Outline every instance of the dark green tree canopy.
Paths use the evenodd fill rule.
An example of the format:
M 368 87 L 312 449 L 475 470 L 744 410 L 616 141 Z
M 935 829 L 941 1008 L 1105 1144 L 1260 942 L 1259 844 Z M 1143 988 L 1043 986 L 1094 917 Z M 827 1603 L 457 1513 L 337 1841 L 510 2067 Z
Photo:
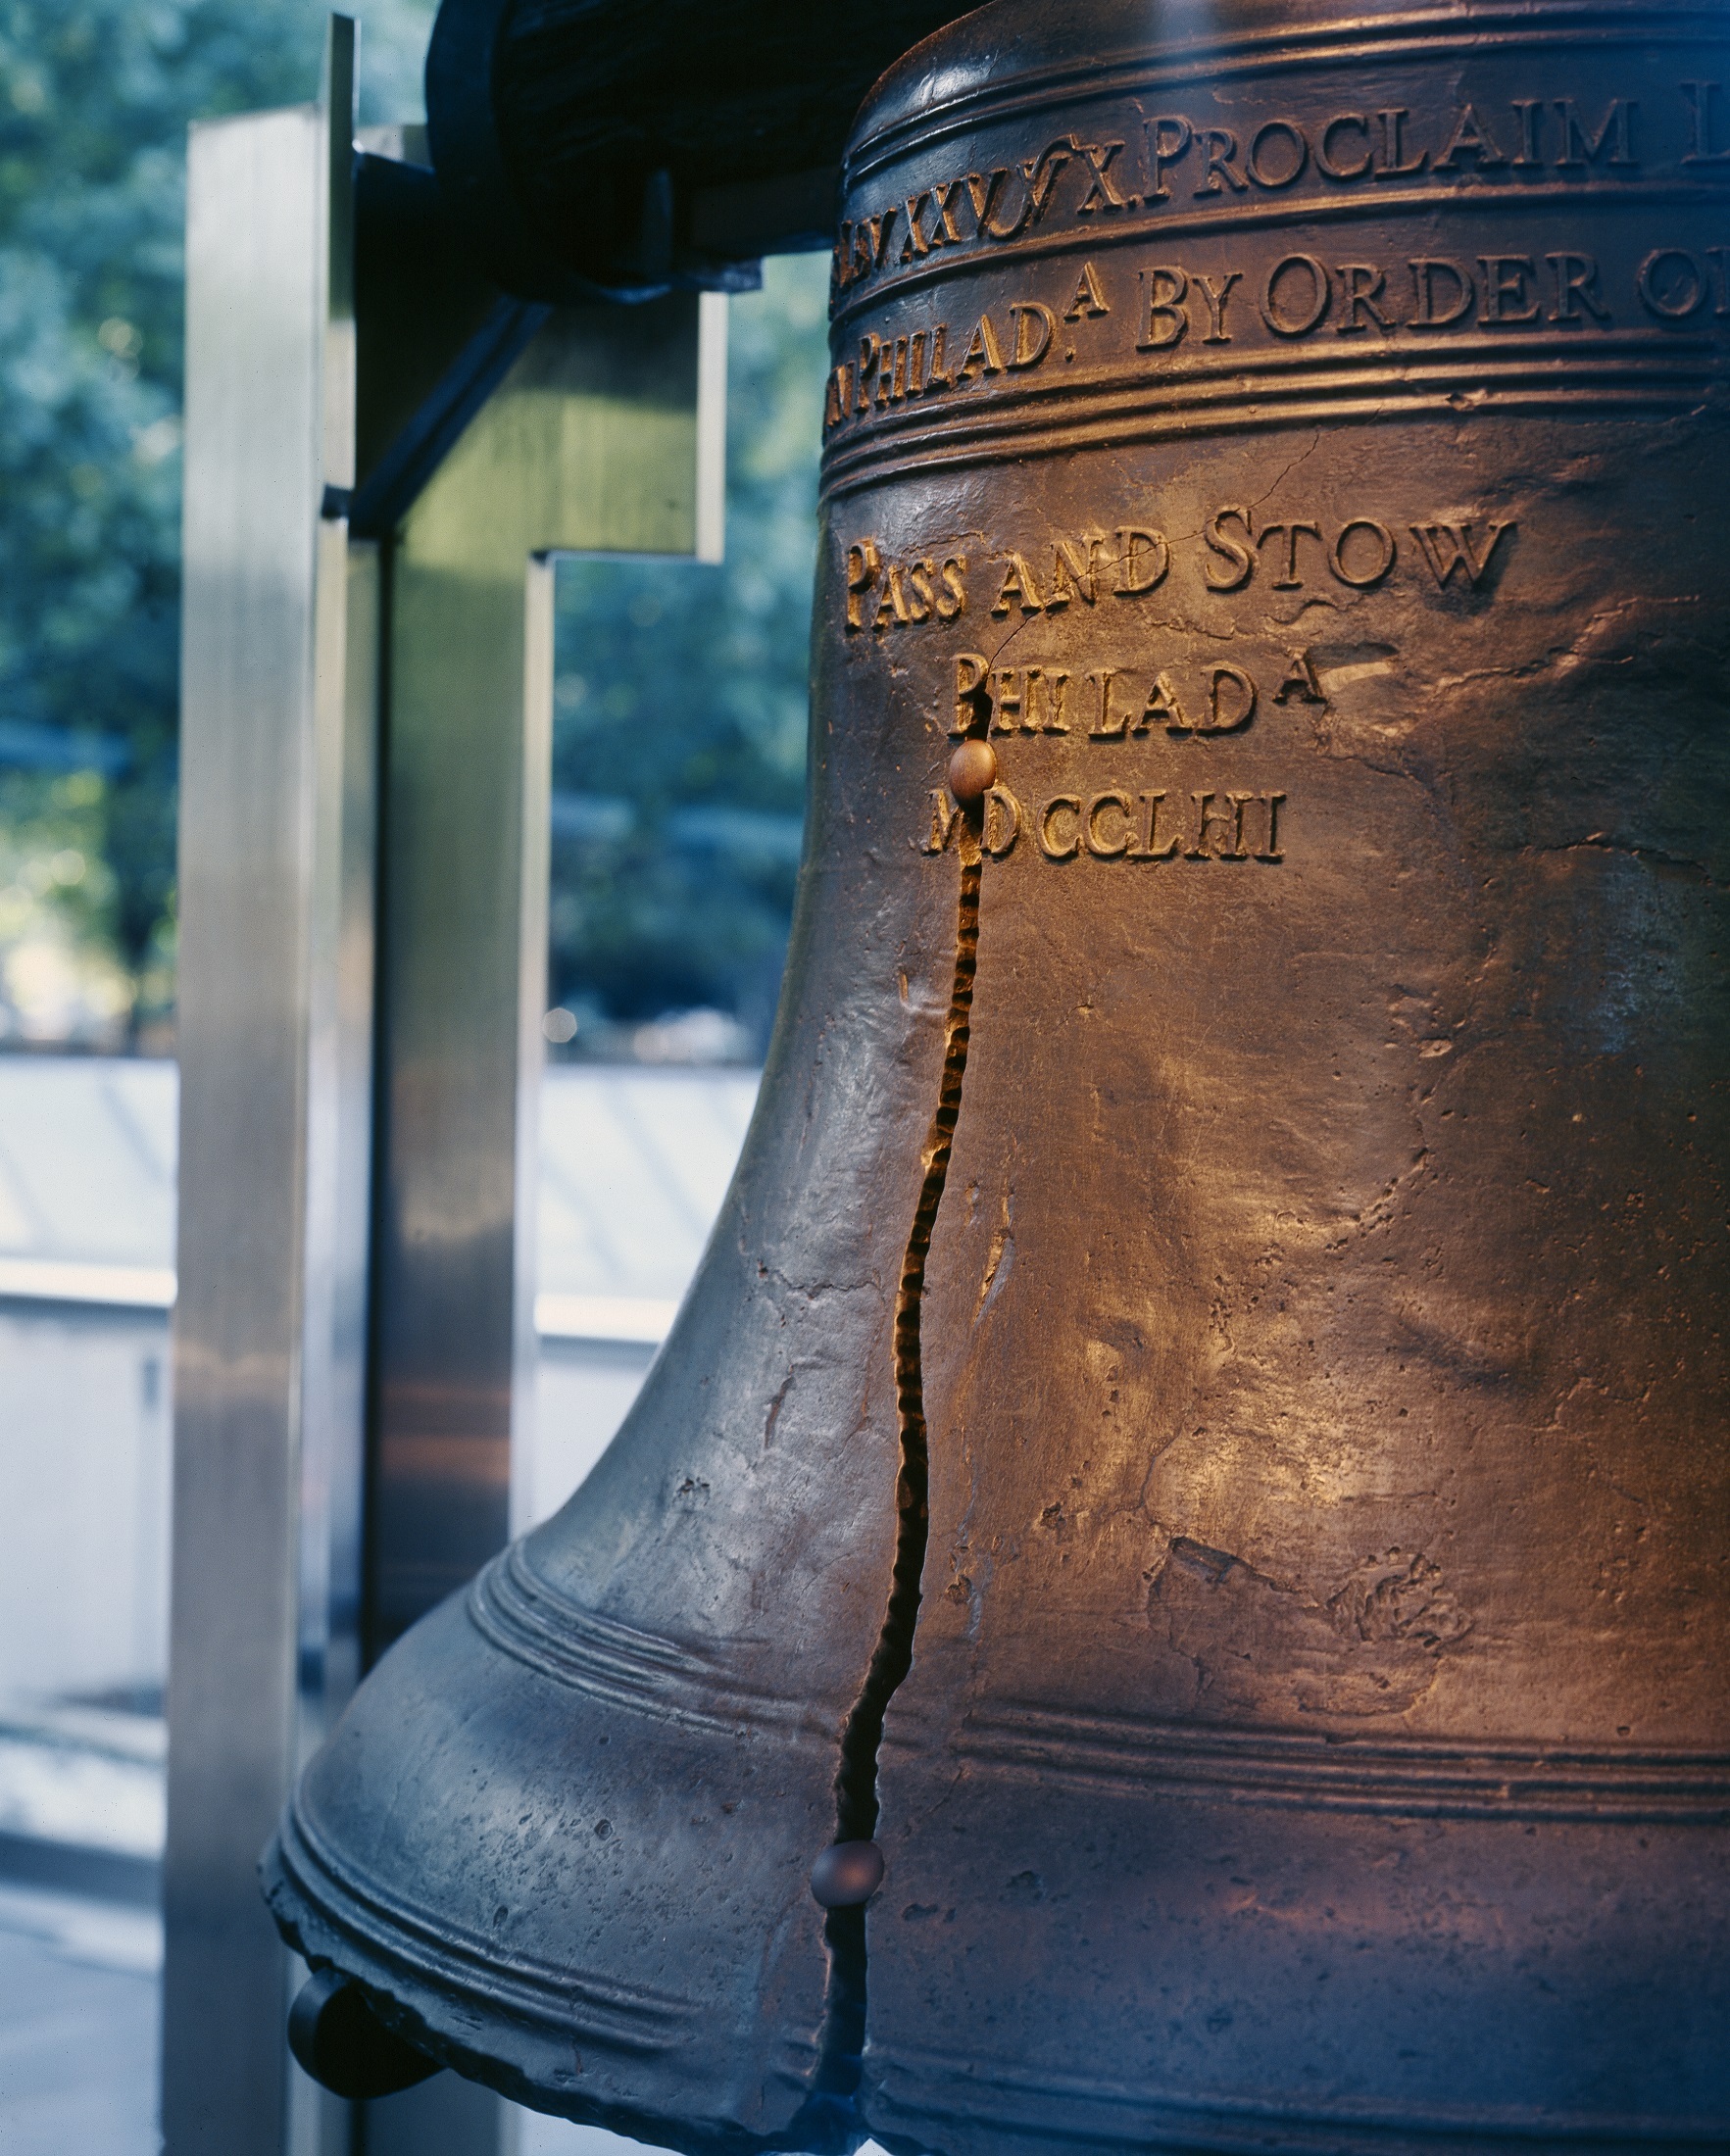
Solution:
M 315 0 L 0 0 L 0 1041 L 58 1039 L 53 1009 L 25 1012 L 12 956 L 49 929 L 102 959 L 113 1021 L 73 1037 L 168 1043 L 162 1020 L 172 1010 L 185 128 L 192 120 L 309 100 L 317 89 L 326 19 Z M 766 289 L 732 304 L 727 562 L 720 569 L 669 563 L 573 562 L 561 570 L 551 998 L 582 1013 L 583 1041 L 617 1052 L 634 1023 L 681 1008 L 727 1012 L 760 1043 L 778 979 L 798 848 L 807 703 L 806 666 L 826 295 L 824 261 L 813 257 L 770 265 Z M 363 121 L 418 118 L 420 63 L 434 0 L 364 0 L 361 37 Z
M 306 100 L 316 93 L 326 17 L 313 0 L 14 0 L 0 7 L 0 813 L 16 863 L 44 848 L 102 865 L 62 896 L 135 976 L 172 926 L 176 703 L 184 139 L 193 119 Z M 430 1 L 386 0 L 362 10 L 366 98 L 391 118 L 415 117 Z

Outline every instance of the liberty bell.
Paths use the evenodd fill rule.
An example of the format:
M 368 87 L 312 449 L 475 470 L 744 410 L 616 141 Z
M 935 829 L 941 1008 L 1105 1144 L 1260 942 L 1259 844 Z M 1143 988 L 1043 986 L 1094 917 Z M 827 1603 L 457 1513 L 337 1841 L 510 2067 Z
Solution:
M 530 2105 L 688 2151 L 1167 2149 L 1245 2152 L 1720 2149 L 1730 2142 L 1725 1625 L 1730 686 L 1730 17 L 1692 0 L 1331 7 L 1326 0 L 996 0 L 915 47 L 870 93 L 846 153 L 834 268 L 806 853 L 788 975 L 753 1130 L 699 1277 L 626 1425 L 575 1498 L 391 1649 L 302 1781 L 266 1863 L 272 1907 L 322 1984 L 410 2062 L 446 2063 Z

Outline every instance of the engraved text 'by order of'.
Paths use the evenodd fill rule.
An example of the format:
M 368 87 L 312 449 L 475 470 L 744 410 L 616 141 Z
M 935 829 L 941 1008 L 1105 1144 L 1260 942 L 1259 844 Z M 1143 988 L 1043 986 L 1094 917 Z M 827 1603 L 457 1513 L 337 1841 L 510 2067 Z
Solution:
M 1131 269 L 1086 261 L 1047 299 L 1029 296 L 988 307 L 975 318 L 861 333 L 856 354 L 831 369 L 823 422 L 828 430 L 914 400 L 1032 374 L 1054 363 L 1149 365 L 1170 356 L 1248 342 L 1281 348 L 1314 338 L 1387 340 L 1470 333 L 1589 335 L 1631 323 L 1682 325 L 1730 320 L 1730 249 L 1718 244 L 1694 249 L 1664 240 L 1613 270 L 1585 248 L 1516 248 L 1468 256 L 1427 253 L 1368 260 L 1286 249 L 1263 263 L 1205 269 L 1192 262 L 1162 261 Z

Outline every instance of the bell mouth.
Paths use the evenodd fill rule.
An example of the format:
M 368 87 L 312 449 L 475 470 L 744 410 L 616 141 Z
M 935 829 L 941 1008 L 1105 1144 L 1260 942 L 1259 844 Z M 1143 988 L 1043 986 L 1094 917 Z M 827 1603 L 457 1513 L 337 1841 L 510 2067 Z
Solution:
M 333 1970 L 360 1985 L 382 2026 L 435 2060 L 528 2106 L 687 2150 L 823 2146 L 832 2133 L 808 2122 L 821 2071 L 835 1920 L 864 1921 L 857 1906 L 825 1914 L 811 1886 L 813 1859 L 832 1838 L 834 1734 L 810 1707 L 768 1694 L 718 1659 L 582 1611 L 535 1569 L 532 1541 L 511 1548 L 391 1649 L 294 1793 L 261 1870 L 276 1924 L 314 1970 Z M 646 2080 L 666 2104 L 642 2101 Z

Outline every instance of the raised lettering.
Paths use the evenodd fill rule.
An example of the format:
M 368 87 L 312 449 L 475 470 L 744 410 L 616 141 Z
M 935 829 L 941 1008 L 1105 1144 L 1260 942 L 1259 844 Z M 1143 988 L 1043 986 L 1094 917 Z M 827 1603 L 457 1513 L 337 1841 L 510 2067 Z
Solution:
M 1398 552 L 1392 531 L 1373 518 L 1354 518 L 1344 524 L 1329 550 L 1329 564 L 1334 576 L 1352 588 L 1367 589 L 1380 582 L 1393 566 Z M 1349 567 L 1346 561 L 1347 547 L 1354 533 L 1367 534 L 1367 545 L 1360 543 L 1355 550 L 1357 567 Z
M 1263 123 L 1252 138 L 1245 164 L 1246 172 L 1256 184 L 1271 192 L 1293 184 L 1301 175 L 1309 163 L 1309 144 L 1303 132 L 1293 122 L 1275 118 Z M 1283 158 L 1275 151 L 1270 171 L 1269 144 L 1282 141 L 1285 146 Z
M 932 198 L 938 220 L 930 241 L 932 247 L 947 244 L 960 244 L 964 236 L 955 220 L 955 214 L 966 185 L 965 179 L 958 179 L 937 185 L 932 189 Z
M 1607 323 L 1611 317 L 1597 295 L 1598 266 L 1593 256 L 1569 252 L 1557 252 L 1545 256 L 1556 282 L 1556 302 L 1548 317 L 1550 322 L 1581 322 L 1585 318 L 1580 311 L 1582 307 L 1598 321 Z
M 1148 164 L 1151 176 L 1145 199 L 1149 202 L 1168 200 L 1170 195 L 1164 176 L 1166 169 L 1183 158 L 1191 146 L 1192 130 L 1187 121 L 1179 116 L 1161 116 L 1143 122 Z M 1164 130 L 1172 130 L 1168 139 Z
M 1461 320 L 1471 310 L 1476 297 L 1475 279 L 1461 265 L 1448 258 L 1413 258 L 1409 263 L 1413 279 L 1416 310 L 1409 326 L 1415 328 L 1436 328 L 1450 326 Z M 1438 273 L 1453 281 L 1453 305 L 1444 313 L 1437 306 L 1436 277 Z
M 1111 691 L 1117 677 L 1115 669 L 1099 668 L 1090 671 L 1083 677 L 1098 686 L 1098 711 L 1089 723 L 1089 736 L 1096 739 L 1118 738 L 1124 736 L 1131 714 L 1127 710 L 1113 714 L 1111 710 Z
M 1258 552 L 1264 550 L 1267 540 L 1277 533 L 1284 532 L 1287 536 L 1286 561 L 1283 574 L 1275 577 L 1272 588 L 1276 590 L 1292 590 L 1301 588 L 1304 581 L 1298 570 L 1298 543 L 1300 536 L 1307 535 L 1321 541 L 1322 535 L 1319 525 L 1309 521 L 1296 521 L 1289 523 L 1268 523 L 1256 538 Z
M 993 222 L 995 212 L 1010 175 L 1008 168 L 997 168 L 988 176 L 973 172 L 967 174 L 964 181 L 975 215 L 976 222 L 981 236 L 997 240 L 1011 238 L 1018 232 L 1032 207 L 1030 197 L 1015 224 L 1008 229 L 998 229 Z
M 1157 675 L 1149 691 L 1144 709 L 1133 729 L 1136 735 L 1144 735 L 1155 723 L 1163 723 L 1168 733 L 1178 736 L 1191 734 L 1195 730 L 1185 715 L 1174 687 L 1162 671 Z
M 1143 331 L 1137 342 L 1137 351 L 1167 350 L 1181 341 L 1189 326 L 1187 312 L 1181 304 L 1188 291 L 1188 274 L 1179 268 L 1160 266 L 1139 272 L 1143 295 Z
M 988 314 L 983 314 L 975 328 L 954 378 L 958 386 L 965 383 L 973 373 L 994 374 L 1004 371 L 1004 361 L 995 329 Z
M 1209 344 L 1221 344 L 1231 340 L 1224 326 L 1224 307 L 1233 287 L 1241 281 L 1241 272 L 1233 270 L 1216 279 L 1206 274 L 1198 274 L 1194 282 L 1202 293 L 1209 311 L 1210 326 L 1202 341 Z
M 1306 648 L 1288 655 L 1288 669 L 1273 693 L 1272 702 L 1282 706 L 1293 699 L 1301 703 L 1325 706 L 1327 700 L 1320 686 L 1310 650 Z
M 1267 273 L 1260 309 L 1266 326 L 1277 336 L 1292 338 L 1311 333 L 1329 314 L 1332 298 L 1331 280 L 1325 268 L 1314 257 L 1296 253 L 1275 264 Z M 1282 284 L 1291 292 L 1293 271 L 1310 281 L 1309 303 L 1298 313 L 1282 313 L 1277 301 Z
M 1707 288 L 1705 276 L 1697 258 L 1685 249 L 1663 248 L 1648 254 L 1637 270 L 1636 285 L 1641 302 L 1654 316 L 1666 320 L 1680 320 L 1695 313 L 1705 302 Z
M 1071 598 L 1079 598 L 1090 607 L 1096 603 L 1099 557 L 1105 552 L 1106 540 L 1096 538 L 1077 544 L 1063 539 L 1054 544 L 1054 564 L 1049 609 L 1055 612 L 1067 605 Z
M 921 850 L 928 855 L 939 855 L 945 850 L 962 812 L 952 800 L 947 789 L 935 789 L 930 792 L 931 821 L 929 836 Z
M 1485 326 L 1522 323 L 1537 319 L 1540 310 L 1535 298 L 1527 305 L 1526 280 L 1536 274 L 1533 260 L 1529 256 L 1497 255 L 1479 257 L 1484 278 L 1478 321 Z
M 1013 320 L 1011 350 L 1006 364 L 1011 370 L 1020 370 L 1036 366 L 1045 356 L 1050 347 L 1057 325 L 1057 318 L 1051 309 L 1038 301 L 1012 302 L 1008 310 Z
M 1129 795 L 1110 788 L 1097 795 L 1089 802 L 1083 827 L 1088 852 L 1097 858 L 1112 859 L 1123 858 L 1127 853 L 1132 827 L 1133 803 Z M 1122 820 L 1121 832 L 1109 844 L 1101 833 L 1100 818 L 1107 808 L 1115 810 Z
M 906 624 L 910 619 L 900 566 L 892 564 L 888 565 L 881 596 L 872 623 L 873 630 L 879 632 L 892 625 Z
M 1610 150 L 1606 162 L 1609 167 L 1629 167 L 1637 163 L 1631 151 L 1631 116 L 1637 101 L 1614 98 L 1595 136 L 1581 119 L 1573 98 L 1559 98 L 1553 101 L 1562 123 L 1562 153 L 1555 160 L 1558 170 L 1582 169 L 1589 163 L 1596 163 L 1607 144 Z
M 1231 846 L 1222 850 L 1217 857 L 1221 859 L 1241 860 L 1249 858 L 1244 845 L 1245 811 L 1250 803 L 1257 799 L 1255 794 L 1248 792 L 1229 791 L 1225 798 L 1233 813 Z
M 986 793 L 983 806 L 981 836 L 982 851 L 992 858 L 1005 858 L 1013 849 L 1022 829 L 1024 813 L 1018 799 L 1006 786 L 994 785 Z
M 1023 555 L 1012 551 L 1007 558 L 1007 565 L 999 595 L 989 611 L 998 618 L 1007 615 L 1011 610 L 1012 598 L 1018 603 L 1023 615 L 1044 612 L 1044 602 L 1040 596 L 1029 565 Z
M 1232 573 L 1216 576 L 1211 564 L 1204 564 L 1204 581 L 1210 590 L 1221 593 L 1238 590 L 1249 582 L 1255 567 L 1255 536 L 1249 512 L 1241 508 L 1229 506 L 1218 511 L 1204 529 L 1204 542 L 1214 555 L 1233 565 Z M 1242 525 L 1249 546 L 1229 536 L 1222 528 L 1227 519 L 1234 519 Z
M 873 334 L 866 333 L 861 340 L 856 370 L 857 392 L 856 413 L 863 415 L 869 410 L 870 386 L 874 380 L 881 354 L 880 340 Z
M 1472 589 L 1478 588 L 1489 568 L 1504 535 L 1517 528 L 1513 522 L 1488 524 L 1489 535 L 1480 555 L 1473 538 L 1474 522 L 1466 521 L 1459 524 L 1437 522 L 1409 527 L 1417 539 L 1438 586 L 1445 589 L 1458 573 Z
M 1116 596 L 1139 596 L 1157 587 L 1163 580 L 1169 565 L 1169 550 L 1162 534 L 1134 527 L 1120 527 L 1116 534 L 1118 549 L 1117 559 L 1118 576 L 1112 588 Z
M 1690 108 L 1690 145 L 1681 162 L 1685 164 L 1730 164 L 1730 147 L 1715 147 L 1718 134 L 1717 107 L 1722 85 L 1716 80 L 1682 81 L 1680 89 Z
M 1066 671 L 1038 668 L 1028 668 L 1026 730 L 1057 734 L 1066 733 L 1068 729 L 1065 711 L 1066 690 L 1070 676 Z
M 1327 177 L 1343 182 L 1360 179 L 1370 169 L 1372 152 L 1369 145 L 1370 125 L 1367 116 L 1359 113 L 1347 113 L 1333 117 L 1324 126 L 1316 152 L 1316 166 Z M 1335 135 L 1349 129 L 1356 130 L 1363 137 L 1362 157 L 1356 164 L 1348 165 L 1341 162 L 1334 148 Z
M 1508 162 L 1496 146 L 1472 105 L 1468 103 L 1459 109 L 1455 128 L 1442 154 L 1435 159 L 1433 169 L 1438 172 L 1458 170 L 1458 161 L 1462 153 L 1471 153 L 1478 171 L 1503 167 Z
M 921 224 L 922 215 L 931 202 L 930 192 L 926 190 L 906 200 L 908 234 L 900 251 L 899 261 L 904 265 L 929 254 L 932 244 L 926 237 Z
M 1205 162 L 1201 183 L 1194 191 L 1197 198 L 1225 191 L 1246 192 L 1248 181 L 1232 168 L 1231 162 L 1238 154 L 1237 137 L 1229 130 L 1217 127 L 1196 130 L 1194 140 L 1203 150 Z
M 1344 335 L 1373 327 L 1386 332 L 1394 326 L 1377 303 L 1385 289 L 1385 272 L 1374 266 L 1359 264 L 1337 265 L 1345 318 L 1335 324 L 1336 333 Z M 1360 313 L 1368 317 L 1367 322 L 1359 318 Z
M 965 736 L 990 715 L 989 693 L 983 693 L 990 669 L 990 662 L 983 655 L 972 653 L 957 654 L 955 664 L 954 717 L 949 730 L 952 737 Z
M 1163 860 L 1171 858 L 1176 853 L 1180 840 L 1178 835 L 1172 834 L 1161 845 L 1158 840 L 1158 821 L 1160 808 L 1167 797 L 1163 790 L 1142 792 L 1138 798 L 1145 808 L 1139 845 L 1128 851 L 1127 858 L 1140 860 Z
M 1079 796 L 1060 795 L 1047 804 L 1038 820 L 1037 837 L 1041 851 L 1048 859 L 1062 861 L 1073 858 L 1079 851 L 1081 804 Z M 1054 830 L 1054 822 L 1060 811 L 1075 819 L 1075 828 L 1066 841 L 1059 841 Z
M 875 583 L 881 569 L 881 558 L 875 539 L 866 538 L 848 546 L 846 572 L 847 587 L 846 623 L 848 630 L 858 630 L 864 626 L 864 598 Z
M 1033 223 L 1042 221 L 1050 206 L 1057 178 L 1072 158 L 1075 141 L 1071 135 L 1054 140 L 1036 159 L 1023 163 L 1021 171 L 1029 185 L 1029 202 Z
M 1076 139 L 1076 146 L 1088 163 L 1091 175 L 1087 191 L 1077 208 L 1077 215 L 1089 215 L 1099 211 L 1122 210 L 1132 206 L 1132 198 L 1127 200 L 1117 192 L 1109 170 L 1124 146 L 1122 140 L 1091 145 Z
M 1063 318 L 1066 323 L 1106 316 L 1110 312 L 1092 263 L 1083 262 L 1073 297 Z
M 1381 109 L 1377 114 L 1381 135 L 1381 156 L 1372 169 L 1377 180 L 1410 176 L 1422 171 L 1429 160 L 1427 151 L 1419 152 L 1414 159 L 1404 161 L 1404 125 L 1410 116 L 1408 108 Z
M 1241 732 L 1250 725 L 1257 710 L 1257 687 L 1251 676 L 1241 668 L 1229 662 L 1216 662 L 1209 668 L 1208 718 L 1195 729 L 1199 734 L 1219 735 Z M 1229 683 L 1238 706 L 1235 713 L 1227 714 L 1222 702 L 1222 692 Z
M 1214 858 L 1210 843 L 1216 827 L 1221 833 L 1230 827 L 1214 810 L 1215 793 L 1210 790 L 1191 793 L 1190 798 L 1197 810 L 1196 826 L 1189 844 L 1184 847 L 1184 858 L 1189 860 L 1204 860 Z

